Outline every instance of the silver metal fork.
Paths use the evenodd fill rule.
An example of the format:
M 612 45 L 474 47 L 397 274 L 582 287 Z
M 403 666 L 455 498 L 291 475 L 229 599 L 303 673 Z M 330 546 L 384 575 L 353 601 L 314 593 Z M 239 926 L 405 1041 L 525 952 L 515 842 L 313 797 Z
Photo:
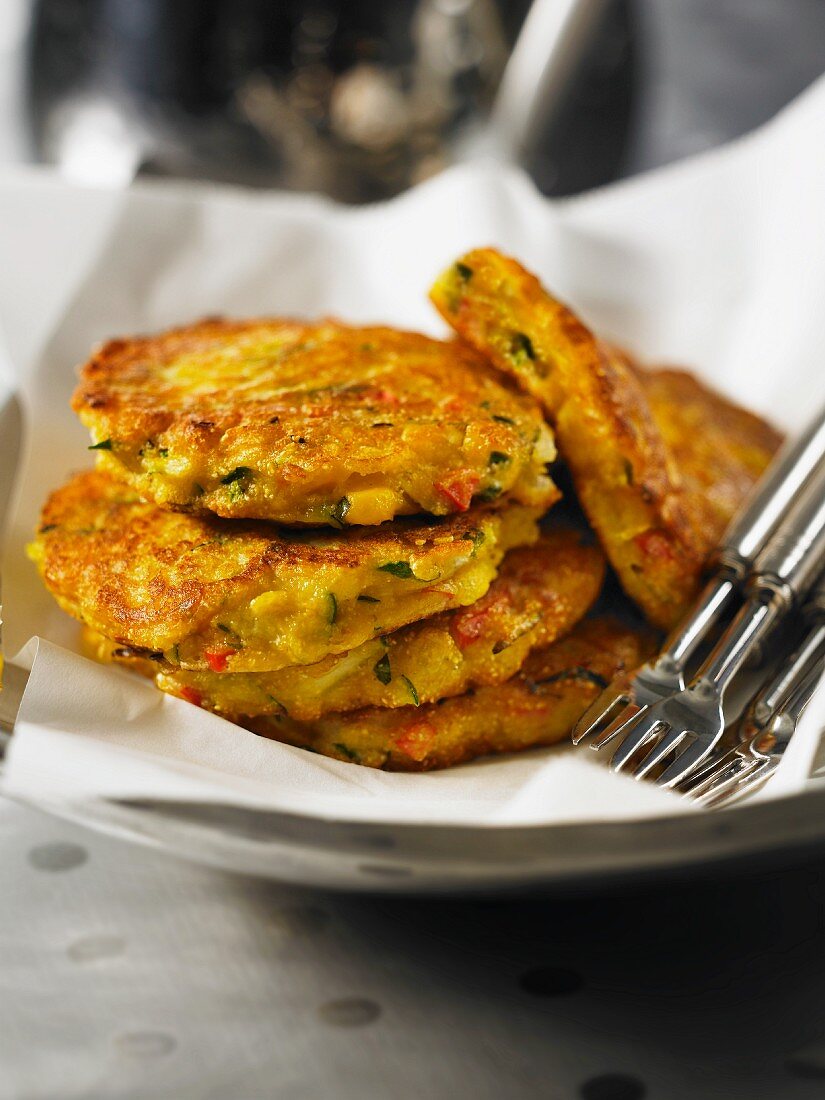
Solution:
M 820 582 L 807 611 L 813 625 L 791 658 L 755 697 L 739 724 L 737 744 L 725 753 L 712 755 L 706 763 L 687 777 L 678 788 L 685 796 L 708 808 L 719 808 L 754 792 L 774 773 L 788 746 L 800 719 L 818 686 L 825 668 L 825 582 Z
M 687 688 L 655 704 L 624 725 L 621 750 L 611 763 L 617 769 L 635 759 L 634 777 L 643 777 L 673 756 L 656 782 L 672 788 L 694 770 L 719 742 L 725 730 L 724 702 L 730 685 L 755 650 L 764 642 L 777 622 L 800 603 L 822 570 L 825 559 L 825 464 L 821 465 L 809 480 L 798 499 L 758 557 L 746 591 L 746 600 Z M 639 759 L 642 749 L 649 750 Z
M 592 749 L 600 750 L 617 739 L 628 722 L 650 706 L 684 689 L 686 666 L 733 598 L 752 567 L 755 558 L 817 466 L 825 460 L 825 412 L 823 408 L 803 434 L 782 448 L 725 534 L 716 556 L 717 572 L 705 587 L 692 613 L 671 635 L 659 655 L 636 670 L 616 679 L 594 702 L 577 722 L 572 740 L 577 744 L 589 737 Z M 623 763 L 624 754 L 620 752 L 616 764 Z

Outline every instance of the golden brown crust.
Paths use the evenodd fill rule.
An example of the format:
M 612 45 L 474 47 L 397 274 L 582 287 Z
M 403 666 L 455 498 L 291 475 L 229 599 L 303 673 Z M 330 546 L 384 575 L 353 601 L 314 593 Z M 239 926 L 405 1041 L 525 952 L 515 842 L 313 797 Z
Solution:
M 289 524 L 342 526 L 380 523 L 395 516 L 425 511 L 441 515 L 468 509 L 470 502 L 508 496 L 524 504 L 547 507 L 559 497 L 545 470 L 556 449 L 535 402 L 495 376 L 470 348 L 384 327 L 354 327 L 330 320 L 316 323 L 271 319 L 236 322 L 210 320 L 151 336 L 109 341 L 84 365 L 72 405 L 93 436 L 99 465 L 166 508 L 233 518 L 261 518 Z
M 598 340 L 568 308 L 547 293 L 536 278 L 514 261 L 488 248 L 469 252 L 443 274 L 430 292 L 433 302 L 457 333 L 541 402 L 555 430 L 560 453 L 571 471 L 578 497 L 624 587 L 653 623 L 666 629 L 681 618 L 695 595 L 707 552 L 721 531 L 715 523 L 711 539 L 694 492 L 686 494 L 685 481 L 714 479 L 713 463 L 696 478 L 680 468 L 698 457 L 702 448 L 686 445 L 687 424 L 679 430 L 681 410 L 671 403 L 666 410 L 646 392 L 645 381 L 622 355 Z M 768 462 L 778 436 L 762 424 L 751 446 L 730 452 L 723 511 L 729 511 Z M 717 415 L 716 397 L 694 384 L 694 397 L 702 392 L 708 415 Z M 678 447 L 667 441 L 679 436 Z M 664 432 L 658 420 L 671 426 Z
M 346 651 L 374 636 L 452 607 L 474 602 L 484 595 L 506 550 L 533 542 L 538 534 L 538 511 L 517 504 L 498 509 L 482 508 L 444 518 L 400 520 L 391 525 L 340 532 L 286 531 L 265 523 L 223 521 L 164 511 L 104 473 L 93 471 L 78 475 L 51 495 L 45 506 L 37 539 L 30 551 L 48 588 L 66 611 L 121 644 L 160 652 L 169 663 L 215 671 L 260 671 L 319 661 L 329 654 Z
M 345 654 L 330 656 L 318 664 L 265 673 L 235 674 L 173 670 L 144 662 L 142 671 L 156 677 L 157 687 L 232 719 L 252 713 L 257 716 L 283 714 L 302 721 L 312 721 L 326 714 L 368 707 L 407 707 L 414 698 L 423 704 L 465 692 L 472 687 L 504 682 L 518 671 L 531 649 L 547 645 L 570 630 L 586 613 L 599 593 L 604 576 L 605 562 L 600 550 L 572 527 L 554 526 L 545 531 L 536 545 L 509 551 L 485 597 L 466 608 L 455 608 L 368 642 Z M 98 659 L 125 659 L 134 666 L 133 654 L 99 637 L 86 644 Z
M 392 711 L 372 708 L 341 715 L 330 715 L 318 722 L 302 724 L 283 717 L 246 720 L 245 725 L 261 734 L 337 758 L 386 770 L 423 771 L 446 767 L 484 755 L 511 752 L 559 742 L 569 734 L 577 719 L 615 675 L 637 665 L 651 653 L 655 641 L 651 633 L 626 625 L 616 619 L 604 616 L 583 621 L 569 636 L 547 648 L 532 653 L 519 673 L 505 684 L 488 687 L 435 704 Z
M 678 473 L 683 508 L 702 555 L 706 557 L 716 546 L 730 521 L 782 442 L 782 436 L 762 419 L 725 399 L 687 372 L 674 369 L 645 369 L 634 367 L 648 399 L 654 419 Z

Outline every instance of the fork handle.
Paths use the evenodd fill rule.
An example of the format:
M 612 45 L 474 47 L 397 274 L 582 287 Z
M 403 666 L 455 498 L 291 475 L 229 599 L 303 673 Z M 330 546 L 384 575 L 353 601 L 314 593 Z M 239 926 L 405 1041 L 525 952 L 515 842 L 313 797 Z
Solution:
M 757 554 L 780 522 L 801 488 L 817 470 L 825 467 L 825 408 L 823 408 L 801 435 L 783 446 L 724 535 L 716 555 L 718 571 L 707 583 L 692 611 L 669 635 L 655 665 L 668 674 L 678 674 L 703 640 L 750 570 Z
M 670 633 L 654 665 L 663 672 L 672 675 L 682 672 L 688 659 L 707 635 L 712 625 L 716 622 L 721 611 L 729 602 L 739 587 L 739 572 L 724 565 L 718 573 L 708 581 L 689 615 Z
M 764 641 L 786 609 L 785 601 L 772 588 L 753 592 L 739 610 L 727 630 L 714 647 L 694 678 L 691 685 L 700 689 L 705 688 L 712 696 L 723 692 L 760 644 Z
M 717 555 L 719 563 L 730 570 L 740 579 L 744 579 L 757 555 L 779 523 L 800 490 L 819 466 L 825 461 L 825 408 L 823 408 L 800 436 L 785 443 L 753 490 L 744 507 L 737 515 L 723 536 Z
M 795 729 L 810 700 L 818 688 L 821 681 L 825 663 L 821 654 L 809 668 L 795 688 L 784 705 L 783 713 L 787 718 L 791 729 Z
M 747 587 L 747 599 L 695 677 L 695 685 L 705 684 L 709 690 L 723 691 L 756 648 L 770 633 L 774 625 L 804 597 L 823 568 L 825 556 L 825 464 L 820 464 L 756 560 Z
M 749 745 L 752 753 L 759 753 L 770 758 L 776 764 L 784 753 L 808 705 L 819 686 L 825 664 L 821 655 L 805 672 L 800 675 L 786 699 L 754 731 L 744 724 L 741 735 L 750 739 L 744 743 Z
M 825 462 L 814 471 L 778 528 L 754 562 L 754 573 L 747 585 L 751 591 L 770 590 L 790 609 L 807 594 L 825 564 Z
M 784 707 L 794 696 L 802 679 L 807 675 L 808 671 L 825 657 L 825 613 L 818 611 L 816 620 L 788 661 L 784 662 L 770 682 L 761 689 L 751 702 L 743 726 L 751 735 L 760 727 L 765 725 L 777 711 Z

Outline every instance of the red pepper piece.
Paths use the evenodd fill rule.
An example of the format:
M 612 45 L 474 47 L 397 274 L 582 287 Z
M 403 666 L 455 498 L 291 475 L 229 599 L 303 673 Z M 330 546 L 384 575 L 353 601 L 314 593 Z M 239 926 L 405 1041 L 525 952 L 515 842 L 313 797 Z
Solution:
M 234 654 L 235 650 L 228 648 L 223 649 L 205 650 L 204 655 L 205 660 L 211 671 L 218 673 L 226 671 L 229 656 Z
M 457 511 L 464 511 L 468 510 L 474 493 L 480 482 L 480 477 L 468 470 L 461 470 L 442 481 L 434 483 L 434 488 L 452 504 Z

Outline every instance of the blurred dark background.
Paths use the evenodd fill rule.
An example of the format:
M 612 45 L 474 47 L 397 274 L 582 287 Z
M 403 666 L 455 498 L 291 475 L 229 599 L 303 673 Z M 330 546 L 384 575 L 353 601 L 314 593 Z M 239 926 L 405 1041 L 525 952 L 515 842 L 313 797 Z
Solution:
M 347 202 L 368 201 L 396 193 L 483 147 L 485 127 L 505 66 L 531 4 L 528 0 L 0 0 L 0 159 L 54 162 L 70 177 L 95 182 L 126 182 L 135 172 L 326 192 Z M 572 51 L 563 83 L 538 96 L 520 158 L 547 194 L 568 195 L 716 145 L 766 120 L 825 70 L 825 2 L 816 0 L 587 0 L 588 29 Z

